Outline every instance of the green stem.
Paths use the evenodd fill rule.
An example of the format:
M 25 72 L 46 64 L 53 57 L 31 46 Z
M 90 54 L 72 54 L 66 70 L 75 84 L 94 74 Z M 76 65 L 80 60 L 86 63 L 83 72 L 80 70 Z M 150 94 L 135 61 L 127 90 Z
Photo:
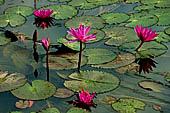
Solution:
M 82 51 L 82 41 L 80 41 L 80 50 L 79 57 L 78 68 L 78 72 L 80 72 L 81 64 Z

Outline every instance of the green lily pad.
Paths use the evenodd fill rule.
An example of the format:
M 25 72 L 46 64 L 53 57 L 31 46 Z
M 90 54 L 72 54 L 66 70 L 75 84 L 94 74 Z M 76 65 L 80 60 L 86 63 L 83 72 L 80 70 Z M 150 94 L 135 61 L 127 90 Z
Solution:
M 49 68 L 51 69 L 58 70 L 69 69 L 73 69 L 77 68 L 78 65 L 79 53 L 67 53 L 63 54 L 54 54 L 56 55 L 49 54 L 48 65 L 49 63 Z M 81 66 L 85 65 L 87 62 L 87 57 L 83 56 L 82 55 L 82 59 Z M 46 66 L 46 55 L 43 59 L 43 60 L 45 63 L 43 65 L 45 68 Z
M 51 4 L 53 5 L 44 6 L 43 9 L 50 9 L 55 11 L 52 13 L 52 17 L 53 15 L 55 19 L 67 19 L 71 18 L 76 15 L 77 15 L 77 11 L 74 7 L 67 5 L 61 5 Z
M 23 86 L 11 91 L 12 94 L 18 98 L 22 99 L 33 100 L 40 100 L 45 99 L 50 97 L 55 93 L 56 89 L 56 87 L 51 83 L 47 81 L 41 80 L 33 80 L 32 83 L 32 85 L 28 84 L 30 83 L 27 83 Z
M 141 0 L 126 0 L 126 3 L 136 3 L 140 1 Z
M 47 1 L 54 2 L 58 2 L 56 1 L 63 2 L 67 2 L 71 0 L 49 0 Z
M 80 24 L 81 24 L 87 27 L 87 26 L 91 26 L 91 28 L 98 29 L 100 29 L 104 27 L 106 25 L 104 24 L 105 22 L 102 18 L 94 16 L 78 16 L 80 17 L 75 17 L 69 20 L 65 23 L 65 26 L 70 29 L 73 27 L 74 28 L 78 28 Z
M 4 0 L 0 0 L 0 5 L 4 4 L 6 2 Z
M 106 36 L 104 37 L 108 38 L 106 37 L 110 38 L 109 40 L 105 42 L 106 45 L 117 46 L 119 46 L 124 43 L 134 41 L 139 40 L 139 39 L 136 34 L 134 30 L 130 28 L 122 27 L 109 27 L 111 28 L 107 28 L 101 29 L 105 32 Z
M 14 112 L 9 112 L 12 113 L 24 113 L 20 111 L 12 111 Z
M 156 4 L 155 5 L 156 7 L 163 8 L 169 8 L 170 7 L 170 3 L 169 0 L 161 0 Z
M 144 4 L 155 4 L 159 2 L 158 0 L 142 0 L 140 1 Z
M 57 42 L 61 44 L 63 44 L 69 48 L 76 51 L 80 51 L 80 42 L 76 41 L 76 42 L 67 43 L 65 42 L 70 41 L 64 38 L 57 38 Z M 83 50 L 85 48 L 85 44 L 83 42 L 82 46 Z
M 39 112 L 37 113 L 62 113 L 56 108 L 48 108 Z
M 101 30 L 94 29 L 90 29 L 90 30 L 87 35 L 87 36 L 95 33 L 97 34 L 95 36 L 97 37 L 95 39 L 97 40 L 87 40 L 89 41 L 85 43 L 93 43 L 101 40 L 105 37 L 105 33 Z M 67 34 L 66 37 L 67 39 L 72 40 L 76 38 L 72 36 L 73 35 Z
M 70 108 L 67 112 L 68 113 L 91 113 L 89 112 L 85 109 L 80 108 L 76 107 L 72 107 L 74 108 Z
M 116 58 L 117 55 L 112 51 L 108 49 L 100 48 L 87 48 L 89 49 L 85 49 L 83 52 L 83 56 L 84 55 L 88 57 L 88 63 L 86 64 L 100 64 L 104 63 L 109 62 Z
M 100 93 L 101 93 L 112 90 L 118 87 L 120 82 L 120 80 L 115 76 L 110 73 L 99 71 L 80 71 L 80 73 L 75 72 L 68 76 L 73 79 L 75 80 L 64 81 L 64 86 L 76 92 L 80 92 L 83 87 L 84 89 L 89 91 L 91 93 L 95 93 L 93 92 Z
M 159 25 L 157 26 L 169 26 L 170 24 L 169 19 L 170 21 L 170 15 L 169 17 L 170 13 L 165 13 L 163 14 L 157 15 L 157 16 L 159 20 L 157 24 Z
M 143 12 L 144 13 L 137 13 L 131 14 L 130 19 L 127 21 L 130 23 L 126 24 L 126 27 L 136 27 L 138 25 L 143 25 L 141 26 L 146 27 L 151 26 L 157 24 L 158 20 L 158 18 L 154 15 Z
M 134 6 L 134 10 L 140 11 L 154 9 L 155 7 L 154 6 L 156 5 L 152 4 L 142 4 L 140 5 L 139 5 L 135 7 Z
M 0 72 L 0 77 L 1 75 L 0 80 L 0 92 L 11 91 L 9 90 L 15 89 L 25 84 L 26 83 L 26 79 L 25 75 L 18 73 L 14 73 L 8 74 L 8 72 Z
M 163 32 L 155 32 L 160 35 L 158 35 L 158 36 L 153 39 L 156 39 L 156 41 L 161 42 L 170 42 L 170 36 L 169 36 Z M 166 30 L 165 31 L 166 33 Z
M 16 14 L 24 16 L 29 16 L 33 14 L 33 8 L 28 6 L 20 5 L 16 6 L 13 6 L 6 9 L 5 10 L 5 14 L 10 14 L 8 15 L 12 14 Z
M 1 14 L 0 17 L 0 27 L 5 27 L 9 24 L 8 23 L 13 27 L 19 26 L 25 23 L 26 22 L 26 18 L 20 15 L 14 14 Z
M 112 105 L 113 109 L 117 110 L 115 111 L 120 111 L 120 113 L 136 113 L 136 109 L 144 110 L 145 105 L 146 104 L 142 102 L 142 101 L 134 99 L 128 98 L 123 98 L 121 99 L 117 102 L 113 104 Z
M 6 37 L 4 33 L 5 32 L 0 31 L 0 45 L 4 45 L 12 41 L 11 40 L 11 39 Z
M 109 13 L 105 14 L 102 14 L 101 17 L 107 22 L 105 23 L 112 24 L 117 24 L 125 22 L 129 19 L 129 16 L 127 14 L 123 13 Z
M 117 57 L 113 60 L 110 62 L 102 64 L 92 65 L 90 66 L 94 67 L 108 69 L 117 68 L 128 65 L 134 62 L 136 58 L 133 54 L 129 53 L 122 53 L 124 54 L 117 55 Z
M 169 35 L 170 37 L 170 27 L 166 29 L 165 28 L 165 33 Z

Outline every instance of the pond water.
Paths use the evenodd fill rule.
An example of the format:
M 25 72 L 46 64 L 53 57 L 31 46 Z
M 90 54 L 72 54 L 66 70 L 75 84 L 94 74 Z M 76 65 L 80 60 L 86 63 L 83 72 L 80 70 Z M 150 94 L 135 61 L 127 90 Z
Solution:
M 170 2 L 166 0 L 82 0 L 0 0 L 0 77 L 0 113 L 89 113 L 87 112 L 96 113 L 170 113 L 170 59 L 169 45 L 170 39 Z M 78 73 L 77 66 L 79 58 L 80 42 L 66 43 L 65 42 L 74 38 L 66 32 L 73 27 L 77 29 L 80 24 L 91 27 L 89 34 L 96 33 L 96 39 L 83 44 L 82 59 L 80 73 Z M 135 50 L 140 43 L 140 41 L 134 29 L 137 25 L 149 28 L 159 34 L 154 41 L 145 42 L 137 53 Z M 90 106 L 90 110 L 82 105 L 76 106 L 67 101 L 78 100 L 77 95 L 83 88 L 91 93 L 97 93 L 93 100 L 97 107 Z M 48 18 L 45 22 L 52 22 L 43 28 L 41 24 L 42 20 L 36 19 L 37 17 L 33 15 L 33 11 L 44 9 L 55 10 L 51 16 L 52 21 Z M 40 43 L 43 38 L 50 37 L 50 49 L 47 56 L 45 49 Z M 39 40 L 33 41 L 36 37 Z M 29 102 L 33 102 L 31 107 Z

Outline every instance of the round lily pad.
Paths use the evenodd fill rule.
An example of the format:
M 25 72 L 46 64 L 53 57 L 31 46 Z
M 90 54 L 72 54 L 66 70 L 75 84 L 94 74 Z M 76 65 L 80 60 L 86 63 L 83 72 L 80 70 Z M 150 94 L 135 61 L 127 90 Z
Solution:
M 89 41 L 85 43 L 93 43 L 101 40 L 105 37 L 105 33 L 101 30 L 94 29 L 90 29 L 90 30 L 87 35 L 87 36 L 95 33 L 96 33 L 95 37 L 96 36 L 95 40 L 87 40 Z M 76 38 L 72 36 L 73 35 L 67 34 L 66 37 L 67 39 L 72 40 Z
M 20 15 L 14 14 L 1 14 L 0 17 L 0 27 L 5 27 L 9 24 L 8 23 L 13 27 L 19 26 L 25 23 L 26 22 L 26 18 Z
M 107 69 L 116 68 L 118 68 L 124 66 L 125 66 L 134 62 L 136 58 L 133 54 L 129 53 L 125 53 L 117 55 L 117 57 L 113 60 L 110 62 L 102 64 L 92 65 L 90 66 L 94 67 Z
M 169 37 L 166 33 L 165 35 L 166 31 L 165 29 L 165 33 L 163 32 L 155 32 L 160 35 L 158 35 L 158 36 L 153 39 L 156 39 L 156 41 L 161 42 L 170 42 L 170 35 Z
M 129 23 L 125 25 L 128 27 L 136 27 L 138 25 L 143 25 L 141 26 L 146 27 L 151 26 L 157 24 L 158 20 L 158 18 L 154 15 L 143 12 L 144 13 L 137 13 L 131 14 L 130 19 L 128 21 Z
M 30 83 L 27 83 L 23 86 L 11 91 L 12 94 L 18 98 L 22 99 L 33 100 L 40 100 L 45 99 L 50 97 L 55 93 L 56 89 L 56 87 L 51 83 L 47 81 L 41 80 L 33 80 L 32 83 L 32 85 L 28 84 Z
M 0 31 L 0 45 L 4 45 L 12 41 L 11 40 L 11 39 L 6 37 L 4 33 L 5 32 Z
M 54 13 L 53 11 L 52 16 L 54 16 L 55 19 L 66 19 L 71 18 L 76 15 L 77 15 L 77 11 L 74 7 L 67 5 L 61 5 L 51 4 L 53 5 L 44 6 L 43 9 L 47 9 L 54 10 Z
M 123 13 L 109 13 L 105 14 L 102 14 L 101 17 L 107 22 L 105 23 L 112 24 L 118 24 L 126 21 L 130 18 L 129 17 L 127 14 Z
M 170 27 L 166 29 L 165 28 L 165 33 L 169 35 L 170 37 Z
M 37 113 L 62 113 L 56 108 L 48 108 L 39 112 Z
M 154 6 L 156 5 L 153 4 L 143 4 L 139 5 L 135 7 L 134 6 L 134 10 L 136 10 L 140 11 L 154 9 L 155 7 Z
M 57 70 L 70 69 L 74 69 L 78 67 L 78 65 L 79 53 L 64 53 L 66 54 L 62 54 L 50 55 L 49 56 L 48 62 L 50 70 L 51 69 Z M 82 56 L 82 59 L 81 66 L 85 65 L 87 62 L 87 58 L 84 56 Z M 46 66 L 46 55 L 43 59 L 43 60 L 45 63 L 43 65 L 45 68 Z
M 120 80 L 115 76 L 110 73 L 99 71 L 82 71 L 79 73 L 75 72 L 68 76 L 73 79 L 75 80 L 64 81 L 64 86 L 76 92 L 82 91 L 81 90 L 83 87 L 84 89 L 89 91 L 91 93 L 95 93 L 93 92 L 100 93 L 101 93 L 112 90 L 118 87 L 120 82 Z
M 163 1 L 158 1 L 157 4 L 155 4 L 156 7 L 163 8 L 169 8 L 170 7 L 170 3 L 169 0 L 161 0 Z
M 136 34 L 134 30 L 130 28 L 122 27 L 111 27 L 102 29 L 105 33 L 107 35 L 104 37 L 109 38 L 110 38 L 109 40 L 105 42 L 106 45 L 117 46 L 119 46 L 124 43 L 134 41 L 139 40 L 139 39 Z
M 11 90 L 19 87 L 25 84 L 26 83 L 26 79 L 25 75 L 15 72 L 17 73 L 14 73 L 8 74 L 8 72 L 0 72 L 0 92 L 3 92 Z
M 157 26 L 166 26 L 170 25 L 169 19 L 170 21 L 170 15 L 169 17 L 170 13 L 165 13 L 163 14 L 157 15 L 157 16 L 159 20 L 157 24 L 159 25 Z
M 70 41 L 64 38 L 57 38 L 57 42 L 61 44 L 63 44 L 69 48 L 76 51 L 80 51 L 80 42 L 76 41 L 77 42 L 67 43 L 65 42 Z M 85 44 L 83 42 L 82 46 L 83 50 L 85 48 Z
M 33 14 L 33 8 L 28 6 L 20 5 L 16 5 L 18 6 L 13 6 L 6 9 L 5 10 L 5 14 L 16 14 L 24 16 L 29 16 Z
M 84 55 L 88 57 L 88 63 L 86 64 L 100 64 L 104 63 L 109 62 L 116 58 L 117 55 L 112 51 L 108 49 L 100 48 L 87 48 L 89 49 L 85 49 L 83 52 L 83 56 Z
M 65 23 L 65 26 L 70 29 L 73 27 L 74 28 L 78 28 L 80 24 L 81 24 L 87 27 L 87 26 L 91 26 L 91 28 L 100 29 L 104 27 L 106 25 L 104 24 L 105 22 L 102 18 L 94 16 L 78 16 L 80 17 L 75 17 L 69 20 Z
M 145 104 L 145 103 L 139 100 L 128 98 L 121 98 L 119 101 L 113 104 L 112 105 L 113 109 L 117 110 L 115 111 L 120 111 L 120 113 L 136 113 L 136 110 L 140 109 L 138 110 L 144 110 Z
M 71 91 L 65 88 L 58 88 L 56 92 L 53 96 L 59 98 L 65 98 L 70 97 L 74 95 L 74 92 Z
M 135 3 L 139 2 L 139 0 L 126 0 L 126 3 Z
M 74 108 L 70 108 L 67 112 L 68 113 L 91 113 L 89 112 L 85 109 L 80 108 L 76 107 L 72 107 Z
M 160 2 L 157 0 L 142 0 L 140 1 L 144 4 L 154 4 Z
M 56 1 L 63 2 L 67 2 L 71 0 L 49 0 L 47 1 L 54 2 L 58 2 Z

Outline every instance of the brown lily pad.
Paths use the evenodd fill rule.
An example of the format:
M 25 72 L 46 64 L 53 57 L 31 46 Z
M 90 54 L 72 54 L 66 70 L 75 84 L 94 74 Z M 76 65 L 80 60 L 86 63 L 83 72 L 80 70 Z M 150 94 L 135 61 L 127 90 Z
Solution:
M 106 95 L 105 98 L 100 98 L 99 101 L 105 104 L 112 104 L 116 102 L 116 98 L 112 96 Z
M 70 90 L 66 88 L 59 88 L 55 91 L 57 92 L 52 96 L 59 98 L 65 98 L 70 97 L 74 95 L 74 94 L 75 93 Z
M 24 108 L 28 108 L 32 106 L 31 104 L 30 106 L 30 101 L 28 100 L 18 100 L 20 101 L 16 102 L 15 106 L 18 108 L 23 109 Z

